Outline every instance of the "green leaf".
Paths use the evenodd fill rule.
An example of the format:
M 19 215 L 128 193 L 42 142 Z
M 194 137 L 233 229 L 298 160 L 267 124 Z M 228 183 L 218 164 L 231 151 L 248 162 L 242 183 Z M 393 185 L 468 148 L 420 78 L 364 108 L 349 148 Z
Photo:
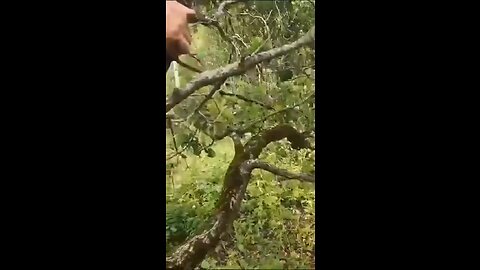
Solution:
M 257 197 L 261 195 L 262 193 L 258 187 L 252 185 L 250 189 L 249 187 L 248 194 L 251 195 L 253 197 Z
M 237 244 L 237 248 L 240 250 L 238 251 L 245 252 L 245 248 L 242 244 L 238 243 L 240 244 Z
M 207 260 L 205 260 L 201 263 L 201 267 L 204 268 L 209 269 L 210 267 L 210 265 Z
M 214 157 L 216 156 L 216 152 L 211 148 L 209 148 L 208 147 L 207 152 L 208 157 Z
M 267 205 L 272 205 L 277 204 L 279 200 L 277 196 L 266 196 L 265 200 L 264 200 Z

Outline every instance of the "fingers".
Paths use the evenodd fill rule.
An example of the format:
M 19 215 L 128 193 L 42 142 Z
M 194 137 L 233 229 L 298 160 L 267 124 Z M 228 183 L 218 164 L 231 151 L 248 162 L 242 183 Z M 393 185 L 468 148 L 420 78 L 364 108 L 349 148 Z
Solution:
M 173 58 L 175 58 L 176 54 L 176 48 L 175 50 L 176 45 L 175 44 L 175 40 L 168 38 L 166 40 L 166 48 L 167 54 L 171 56 Z
M 192 42 L 192 37 L 190 33 L 190 30 L 186 24 L 183 33 L 182 31 L 183 35 L 183 36 L 188 43 L 189 44 L 193 43 Z
M 184 6 L 177 2 L 171 1 L 169 6 L 170 10 L 170 14 L 167 13 L 167 51 L 171 56 L 176 58 L 183 54 L 189 54 L 189 48 L 192 41 L 192 37 L 189 30 L 188 25 L 189 23 L 193 23 L 197 21 L 196 11 Z
M 189 54 L 190 54 L 190 45 L 187 41 L 186 39 L 182 38 L 179 39 L 171 40 L 167 40 L 166 47 L 168 54 L 175 59 L 177 59 L 180 55 Z
M 176 57 L 183 54 L 189 54 L 189 49 L 192 42 L 192 37 L 188 28 L 188 25 L 184 25 L 184 26 L 180 28 L 181 29 L 177 31 L 175 35 L 172 35 L 169 42 L 167 42 L 167 51 L 174 57 Z
M 186 11 L 187 22 L 190 23 L 194 23 L 198 21 L 198 17 L 197 19 L 196 12 L 192 9 L 188 9 L 187 13 Z
M 196 11 L 185 6 L 181 5 L 184 13 L 186 17 L 187 23 L 194 23 L 198 20 L 196 15 Z
M 179 39 L 177 43 L 177 50 L 178 56 L 191 53 L 190 52 L 190 43 L 185 39 Z

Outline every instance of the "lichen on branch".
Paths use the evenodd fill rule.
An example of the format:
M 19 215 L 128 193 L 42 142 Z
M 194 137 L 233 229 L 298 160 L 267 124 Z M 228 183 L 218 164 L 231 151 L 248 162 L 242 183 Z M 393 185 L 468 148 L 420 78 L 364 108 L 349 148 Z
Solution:
M 266 51 L 247 57 L 241 60 L 216 69 L 203 72 L 195 79 L 191 81 L 182 89 L 176 89 L 166 101 L 166 112 L 168 112 L 181 102 L 187 98 L 196 91 L 203 87 L 213 84 L 220 80 L 224 80 L 229 77 L 243 74 L 261 62 L 267 61 L 286 54 L 314 42 L 315 38 L 315 27 L 313 27 L 303 36 L 294 42 Z
M 243 146 L 238 138 L 234 133 L 231 137 L 234 142 L 235 148 L 235 154 L 233 159 L 230 164 L 224 177 L 224 185 L 217 206 L 214 226 L 209 229 L 193 237 L 177 248 L 171 256 L 167 257 L 167 269 L 193 269 L 203 261 L 209 252 L 215 248 L 219 242 L 222 236 L 232 225 L 234 221 L 238 216 L 242 200 L 244 199 L 246 190 L 251 177 L 251 173 L 253 169 L 258 168 L 263 169 L 290 179 L 299 179 L 305 181 L 314 182 L 314 177 L 304 174 L 298 174 L 289 172 L 257 160 L 258 157 L 262 151 L 269 143 L 281 140 L 285 138 L 291 142 L 292 147 L 301 148 L 310 147 L 305 135 L 289 125 L 280 125 L 264 131 L 258 135 L 253 137 Z

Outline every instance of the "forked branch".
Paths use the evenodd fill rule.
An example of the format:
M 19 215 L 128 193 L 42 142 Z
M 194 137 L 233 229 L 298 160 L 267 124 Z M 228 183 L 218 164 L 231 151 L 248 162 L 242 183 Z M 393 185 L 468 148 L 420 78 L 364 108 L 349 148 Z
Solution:
M 210 85 L 220 80 L 223 80 L 229 77 L 243 74 L 261 62 L 273 59 L 286 54 L 292 51 L 314 42 L 315 36 L 315 30 L 313 26 L 308 33 L 296 41 L 279 47 L 250 56 L 236 62 L 217 69 L 203 72 L 198 77 L 187 84 L 184 89 L 175 89 L 170 97 L 166 102 L 166 112 L 168 112 L 178 104 L 199 89 L 205 86 Z
M 279 126 L 269 129 L 254 137 L 243 147 L 238 137 L 232 135 L 235 147 L 235 155 L 228 168 L 224 178 L 224 185 L 217 206 L 214 226 L 198 235 L 192 238 L 179 247 L 171 256 L 167 257 L 167 269 L 192 269 L 199 265 L 205 258 L 209 252 L 215 248 L 219 242 L 223 234 L 230 228 L 237 217 L 243 199 L 251 176 L 251 171 L 256 168 L 260 168 L 291 179 L 297 179 L 312 182 L 311 176 L 300 174 L 291 173 L 286 171 L 256 160 L 261 152 L 269 143 L 286 138 L 294 145 L 300 148 L 308 145 L 304 135 L 292 127 L 287 125 L 279 125 Z

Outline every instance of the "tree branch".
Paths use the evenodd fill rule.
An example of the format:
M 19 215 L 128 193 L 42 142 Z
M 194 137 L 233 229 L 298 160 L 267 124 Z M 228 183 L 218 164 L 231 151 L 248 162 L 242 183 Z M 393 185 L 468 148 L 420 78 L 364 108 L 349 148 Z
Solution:
M 220 17 L 224 15 L 226 11 L 225 10 L 226 7 L 236 3 L 245 2 L 247 1 L 245 0 L 229 0 L 222 2 L 219 6 L 217 12 L 215 13 L 213 18 L 209 18 L 200 13 L 201 12 L 197 9 L 196 8 L 198 22 L 193 25 L 197 24 L 201 24 L 205 26 L 214 26 L 220 34 L 221 38 L 230 44 L 231 44 L 238 56 L 242 55 L 241 54 L 239 49 L 233 41 L 225 32 L 220 25 L 219 21 L 218 21 Z
M 217 82 L 205 98 L 195 110 L 194 110 L 193 114 L 197 113 L 203 107 L 207 101 L 211 99 L 216 92 L 217 91 L 219 90 L 225 81 L 227 79 L 222 79 L 221 81 Z
M 177 147 L 175 147 L 176 152 L 169 157 L 166 158 L 167 161 L 179 155 L 183 154 L 184 151 L 186 151 L 193 141 L 193 140 L 196 135 L 198 131 L 198 129 L 196 129 L 192 136 L 191 136 L 189 140 L 184 146 L 181 151 L 180 150 L 179 152 Z
M 248 102 L 253 103 L 266 108 L 270 110 L 273 110 L 274 108 L 261 102 L 254 100 L 248 98 L 244 96 L 239 94 L 229 93 L 226 92 L 222 90 L 218 92 L 220 93 L 219 94 L 223 96 L 230 96 L 235 97 L 246 102 Z
M 217 69 L 203 72 L 194 80 L 187 84 L 184 89 L 175 89 L 166 103 L 166 112 L 168 112 L 174 107 L 189 96 L 199 89 L 205 86 L 210 85 L 220 80 L 228 78 L 228 77 L 241 75 L 259 63 L 287 54 L 289 52 L 297 49 L 313 42 L 315 38 L 315 34 L 314 27 L 312 27 L 309 32 L 295 42 L 250 56 L 236 62 Z
M 216 220 L 213 226 L 209 229 L 200 234 L 193 237 L 176 249 L 174 253 L 166 259 L 166 269 L 176 269 L 180 270 L 193 269 L 203 261 L 210 250 L 214 249 L 220 241 L 222 236 L 232 224 L 236 217 L 243 199 L 249 179 L 240 175 L 236 169 L 238 161 L 243 159 L 244 152 L 243 147 L 238 137 L 232 137 L 235 147 L 235 155 L 224 178 L 224 187 L 222 194 L 225 200 L 220 200 L 217 209 Z
M 243 127 L 239 128 L 229 128 L 224 132 L 220 134 L 215 134 L 215 140 L 220 140 L 232 134 L 232 133 L 243 134 L 247 132 L 251 131 L 251 129 L 255 127 L 255 125 L 265 122 L 267 119 L 275 115 L 286 112 L 286 111 L 294 109 L 296 107 L 301 105 L 305 103 L 315 96 L 315 92 L 309 95 L 303 100 L 296 104 L 294 104 L 273 112 L 265 116 L 248 124 Z
M 270 172 L 276 175 L 282 176 L 288 179 L 295 179 L 308 182 L 315 183 L 315 175 L 313 175 L 302 173 L 294 173 L 274 166 L 265 162 L 258 160 L 249 160 L 242 166 L 244 166 L 244 170 L 248 171 L 252 171 L 255 169 L 262 169 Z
M 288 106 L 286 107 L 271 113 L 262 118 L 255 121 L 248 125 L 243 130 L 242 128 L 242 132 L 246 132 L 247 131 L 257 124 L 260 123 L 264 122 L 269 118 L 280 113 L 288 111 L 294 109 L 294 108 L 304 104 L 305 103 L 311 99 L 309 98 L 311 98 L 315 96 L 315 92 L 308 96 L 303 100 L 296 104 L 291 105 L 293 106 Z
M 220 241 L 223 234 L 230 228 L 237 217 L 243 199 L 251 176 L 251 171 L 255 168 L 266 168 L 266 169 L 288 178 L 311 180 L 310 178 L 297 174 L 290 173 L 272 166 L 267 166 L 260 162 L 255 162 L 262 150 L 271 142 L 280 140 L 286 137 L 293 145 L 302 146 L 309 146 L 302 133 L 292 127 L 287 125 L 279 125 L 279 126 L 269 129 L 254 137 L 244 146 L 241 143 L 239 138 L 234 135 L 232 137 L 235 148 L 235 155 L 228 168 L 224 178 L 224 185 L 217 206 L 215 223 L 211 228 L 192 238 L 179 247 L 171 256 L 167 257 L 167 269 L 193 269 L 203 261 L 210 250 L 214 249 Z
M 248 159 L 257 159 L 263 149 L 270 143 L 275 141 L 279 141 L 285 138 L 290 142 L 293 149 L 306 149 L 310 148 L 310 144 L 307 140 L 307 136 L 306 136 L 291 126 L 287 124 L 281 124 L 269 129 L 262 132 L 258 135 L 253 137 L 246 143 L 245 148 L 245 152 L 249 153 L 250 155 Z
M 204 25 L 205 26 L 213 26 L 216 28 L 220 35 L 222 39 L 226 41 L 227 43 L 231 44 L 238 56 L 240 56 L 240 51 L 231 38 L 229 37 L 228 36 L 222 28 L 217 20 L 206 18 L 197 23 Z
M 233 4 L 242 2 L 246 2 L 246 0 L 225 0 L 227 1 L 223 1 L 219 6 L 217 11 L 214 16 L 217 18 L 218 18 L 224 15 L 225 13 L 225 8 Z

